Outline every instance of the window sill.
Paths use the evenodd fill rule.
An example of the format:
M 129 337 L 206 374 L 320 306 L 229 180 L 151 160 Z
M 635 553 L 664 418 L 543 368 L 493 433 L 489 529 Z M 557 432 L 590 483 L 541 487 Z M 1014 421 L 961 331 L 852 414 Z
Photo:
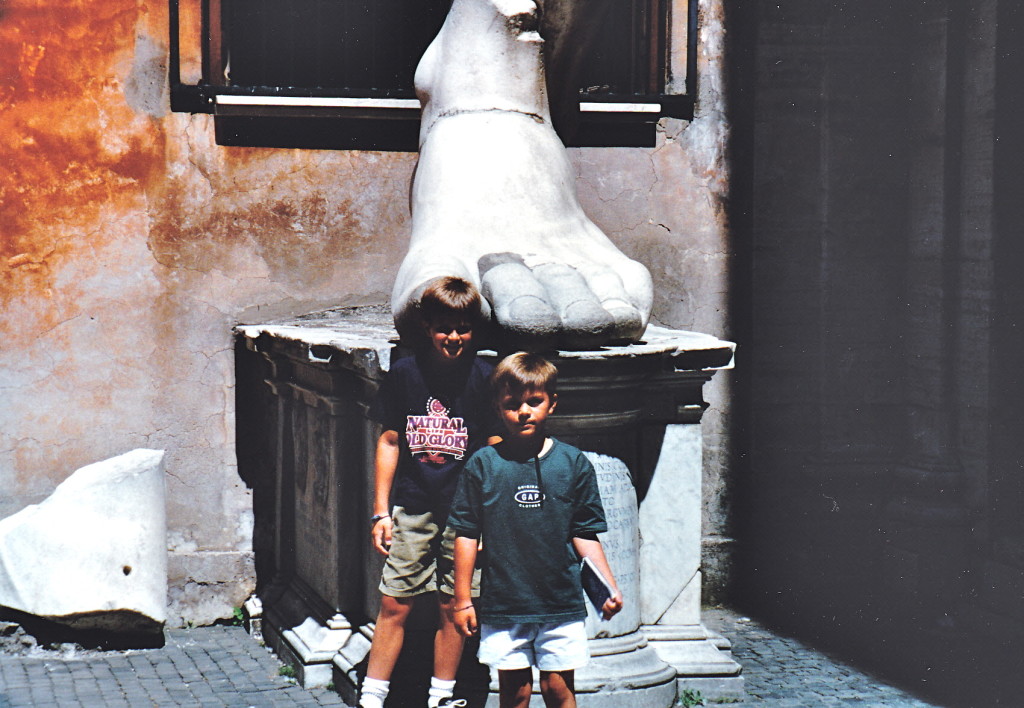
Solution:
M 178 85 L 171 90 L 172 110 L 193 113 L 211 113 L 216 117 L 217 144 L 232 146 L 416 151 L 418 124 L 420 109 L 418 100 L 410 97 L 330 95 L 326 92 L 228 87 Z M 579 131 L 569 147 L 651 147 L 655 144 L 656 124 L 661 117 L 692 119 L 693 103 L 689 96 L 619 96 L 581 96 Z

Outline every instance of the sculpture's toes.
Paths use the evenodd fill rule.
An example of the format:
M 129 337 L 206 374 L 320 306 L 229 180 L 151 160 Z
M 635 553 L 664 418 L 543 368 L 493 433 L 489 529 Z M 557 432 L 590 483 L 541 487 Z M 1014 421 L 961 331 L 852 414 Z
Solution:
M 606 266 L 593 266 L 582 271 L 562 262 L 541 263 L 529 268 L 521 255 L 510 253 L 491 253 L 481 258 L 478 264 L 484 297 L 490 302 L 499 330 L 510 340 L 531 349 L 553 348 L 582 349 L 596 348 L 612 342 L 635 341 L 642 335 L 645 323 L 641 309 L 635 304 L 636 298 L 624 284 L 618 272 Z M 650 280 L 646 270 L 641 265 L 635 275 L 627 269 L 625 273 Z
M 561 321 L 561 345 L 566 348 L 580 349 L 597 347 L 607 343 L 612 337 L 615 326 L 614 317 L 605 309 L 584 278 L 577 270 L 563 263 L 550 263 L 536 266 L 533 273 L 546 291 L 548 299 Z
M 645 316 L 635 304 L 635 296 L 631 295 L 618 272 L 605 268 L 598 268 L 594 272 L 585 274 L 587 285 L 599 301 L 602 307 L 612 318 L 614 323 L 609 338 L 611 342 L 620 342 L 637 341 L 643 334 L 645 327 Z M 646 286 L 650 279 L 648 272 L 642 266 L 628 276 L 634 281 L 631 285 L 642 292 L 646 292 Z
M 490 302 L 495 319 L 502 334 L 521 348 L 539 350 L 555 346 L 561 330 L 561 320 L 548 301 L 547 292 L 518 256 L 511 254 L 490 254 L 480 260 L 481 287 L 482 295 Z

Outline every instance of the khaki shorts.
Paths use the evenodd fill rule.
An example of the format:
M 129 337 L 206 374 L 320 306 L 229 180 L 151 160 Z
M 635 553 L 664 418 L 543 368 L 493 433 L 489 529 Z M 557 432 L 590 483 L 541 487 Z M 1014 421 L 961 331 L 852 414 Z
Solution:
M 390 551 L 384 566 L 379 587 L 381 593 L 393 597 L 411 597 L 438 590 L 448 595 L 454 595 L 454 530 L 447 528 L 441 532 L 431 512 L 412 514 L 405 512 L 404 507 L 396 506 L 392 514 L 393 531 Z M 472 583 L 472 596 L 477 597 L 479 592 L 480 569 L 476 568 Z

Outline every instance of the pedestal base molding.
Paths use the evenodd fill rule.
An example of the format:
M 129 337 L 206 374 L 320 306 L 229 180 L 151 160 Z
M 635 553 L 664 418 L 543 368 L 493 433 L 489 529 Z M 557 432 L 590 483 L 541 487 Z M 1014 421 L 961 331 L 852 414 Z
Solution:
M 282 662 L 294 668 L 296 680 L 305 688 L 325 687 L 333 681 L 333 660 L 353 635 L 353 628 L 343 615 L 336 614 L 326 620 L 320 620 L 313 616 L 300 594 L 288 587 L 274 602 L 266 607 L 262 624 L 264 639 L 278 655 Z
M 663 625 L 644 625 L 642 630 L 658 657 L 672 668 L 677 675 L 677 688 L 680 695 L 687 689 L 699 690 L 705 701 L 724 699 L 741 700 L 745 697 L 744 679 L 741 674 L 742 667 L 732 658 L 729 641 L 720 635 L 709 631 L 702 625 L 667 626 Z

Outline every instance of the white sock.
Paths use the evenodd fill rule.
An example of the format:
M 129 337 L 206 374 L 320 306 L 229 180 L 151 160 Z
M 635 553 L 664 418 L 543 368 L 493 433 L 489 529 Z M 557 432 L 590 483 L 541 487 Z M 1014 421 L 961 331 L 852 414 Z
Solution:
M 436 677 L 431 677 L 431 685 L 428 694 L 428 708 L 437 708 L 442 700 L 453 696 L 456 680 L 443 680 Z
M 386 700 L 389 690 L 390 681 L 386 680 L 381 680 L 365 677 L 363 682 L 359 704 L 360 708 L 383 708 L 384 701 Z

